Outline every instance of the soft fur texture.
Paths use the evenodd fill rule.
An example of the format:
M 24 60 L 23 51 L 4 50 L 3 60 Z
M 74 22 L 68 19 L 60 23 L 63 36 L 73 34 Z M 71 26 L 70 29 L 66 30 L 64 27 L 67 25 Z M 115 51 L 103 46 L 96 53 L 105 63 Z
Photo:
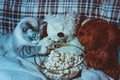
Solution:
M 39 47 L 38 45 L 43 36 L 43 32 L 45 35 L 44 31 L 44 27 L 46 24 L 47 23 L 43 21 L 36 18 L 31 17 L 27 17 L 22 19 L 21 20 L 17 25 L 14 31 L 10 33 L 5 34 L 1 34 L 0 37 L 0 54 L 3 55 L 13 55 L 15 56 L 17 52 L 18 55 L 21 50 L 22 53 L 27 53 L 28 55 L 30 51 L 28 52 L 23 52 L 20 48 L 24 47 L 22 46 L 27 46 L 24 48 L 29 47 L 31 47 L 30 50 L 33 50 L 34 48 L 35 53 L 37 50 L 37 53 L 40 49 L 40 45 Z M 32 47 L 33 45 L 35 47 Z M 20 51 L 18 51 L 19 49 Z
M 98 18 L 94 19 L 90 19 L 85 22 L 79 28 L 77 33 L 77 37 L 81 43 L 85 46 L 85 59 L 89 66 L 95 69 L 97 69 L 101 70 L 107 74 L 112 77 L 116 80 L 118 80 L 118 79 L 120 75 L 120 68 L 118 60 L 118 48 L 120 44 L 120 30 L 115 25 L 111 24 L 110 24 L 105 20 Z
M 32 17 L 26 17 L 28 18 L 24 18 L 19 22 L 18 23 L 14 31 L 10 33 L 6 34 L 1 34 L 0 37 L 0 80 L 25 80 L 36 80 L 40 79 L 47 80 L 45 76 L 41 73 L 39 71 L 34 64 L 29 61 L 25 59 L 21 58 L 22 57 L 30 56 L 30 54 L 32 54 L 39 53 L 41 46 L 40 47 L 39 43 L 41 40 L 46 34 L 45 35 L 44 30 L 46 23 L 46 22 L 40 20 Z M 21 55 L 21 57 L 19 56 L 17 55 Z
M 47 30 L 48 38 L 54 42 L 58 42 L 67 44 L 74 45 L 83 49 L 84 49 L 84 48 L 78 40 L 75 35 L 76 35 L 76 31 L 77 27 L 74 25 L 76 25 L 75 22 L 76 24 L 75 19 L 76 19 L 74 14 L 60 15 L 61 14 L 57 15 L 50 15 L 50 14 L 46 16 L 45 21 L 48 22 Z
M 48 23 L 47 31 L 48 35 L 52 40 L 57 41 L 66 39 L 66 41 L 69 41 L 74 38 L 75 32 L 74 20 L 74 16 L 72 15 L 47 15 L 46 20 Z M 58 34 L 62 33 L 61 34 L 61 35 Z

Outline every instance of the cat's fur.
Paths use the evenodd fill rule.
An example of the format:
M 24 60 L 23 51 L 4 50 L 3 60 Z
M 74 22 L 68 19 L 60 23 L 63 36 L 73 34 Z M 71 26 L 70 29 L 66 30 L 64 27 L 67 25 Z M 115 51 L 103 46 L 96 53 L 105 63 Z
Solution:
M 5 34 L 1 34 L 0 37 L 0 55 L 11 55 L 15 56 L 17 54 L 18 56 L 19 52 L 22 52 L 24 51 L 20 51 L 22 47 L 25 50 L 25 49 L 30 50 L 25 52 L 25 51 L 23 52 L 25 53 L 30 54 L 31 52 L 32 54 L 34 50 L 35 54 L 36 52 L 37 54 L 40 49 L 40 46 L 38 44 L 39 42 L 43 37 L 44 36 L 46 35 L 44 31 L 44 27 L 47 23 L 44 21 L 40 20 L 36 18 L 31 17 L 27 17 L 22 19 L 21 20 L 17 25 L 13 32 Z M 24 56 L 23 54 L 22 57 Z

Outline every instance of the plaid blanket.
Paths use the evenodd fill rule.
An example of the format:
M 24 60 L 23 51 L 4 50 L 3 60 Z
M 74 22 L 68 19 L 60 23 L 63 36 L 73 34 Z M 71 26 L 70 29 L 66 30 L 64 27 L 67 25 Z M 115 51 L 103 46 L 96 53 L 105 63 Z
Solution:
M 0 0 L 0 32 L 5 33 L 11 32 L 15 27 L 17 23 L 20 19 L 24 17 L 31 16 L 37 17 L 43 19 L 44 19 L 44 16 L 50 12 L 50 13 L 55 14 L 66 14 L 74 11 L 75 12 L 79 13 L 80 15 L 84 15 L 90 18 L 92 17 L 97 18 L 101 18 L 105 19 L 109 22 L 115 22 L 120 24 L 120 0 Z

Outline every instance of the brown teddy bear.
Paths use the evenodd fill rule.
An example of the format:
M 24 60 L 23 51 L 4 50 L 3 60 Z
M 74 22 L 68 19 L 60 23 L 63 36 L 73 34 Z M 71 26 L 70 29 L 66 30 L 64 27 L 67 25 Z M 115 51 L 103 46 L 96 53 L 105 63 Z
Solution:
M 87 20 L 78 28 L 77 35 L 78 40 L 85 46 L 85 59 L 88 65 L 92 68 L 101 70 L 107 74 L 112 77 L 116 80 L 118 80 L 118 79 L 120 75 L 120 66 L 118 60 L 118 48 L 120 44 L 120 31 L 116 25 L 112 24 L 110 24 L 105 20 L 98 18 L 92 18 L 88 20 Z

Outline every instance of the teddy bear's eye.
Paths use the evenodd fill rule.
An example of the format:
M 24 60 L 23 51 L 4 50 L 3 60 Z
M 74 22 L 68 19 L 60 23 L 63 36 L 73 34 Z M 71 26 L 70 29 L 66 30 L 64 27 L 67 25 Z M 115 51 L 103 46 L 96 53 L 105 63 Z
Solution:
M 83 36 L 85 34 L 82 32 L 83 31 L 79 32 L 79 36 Z

